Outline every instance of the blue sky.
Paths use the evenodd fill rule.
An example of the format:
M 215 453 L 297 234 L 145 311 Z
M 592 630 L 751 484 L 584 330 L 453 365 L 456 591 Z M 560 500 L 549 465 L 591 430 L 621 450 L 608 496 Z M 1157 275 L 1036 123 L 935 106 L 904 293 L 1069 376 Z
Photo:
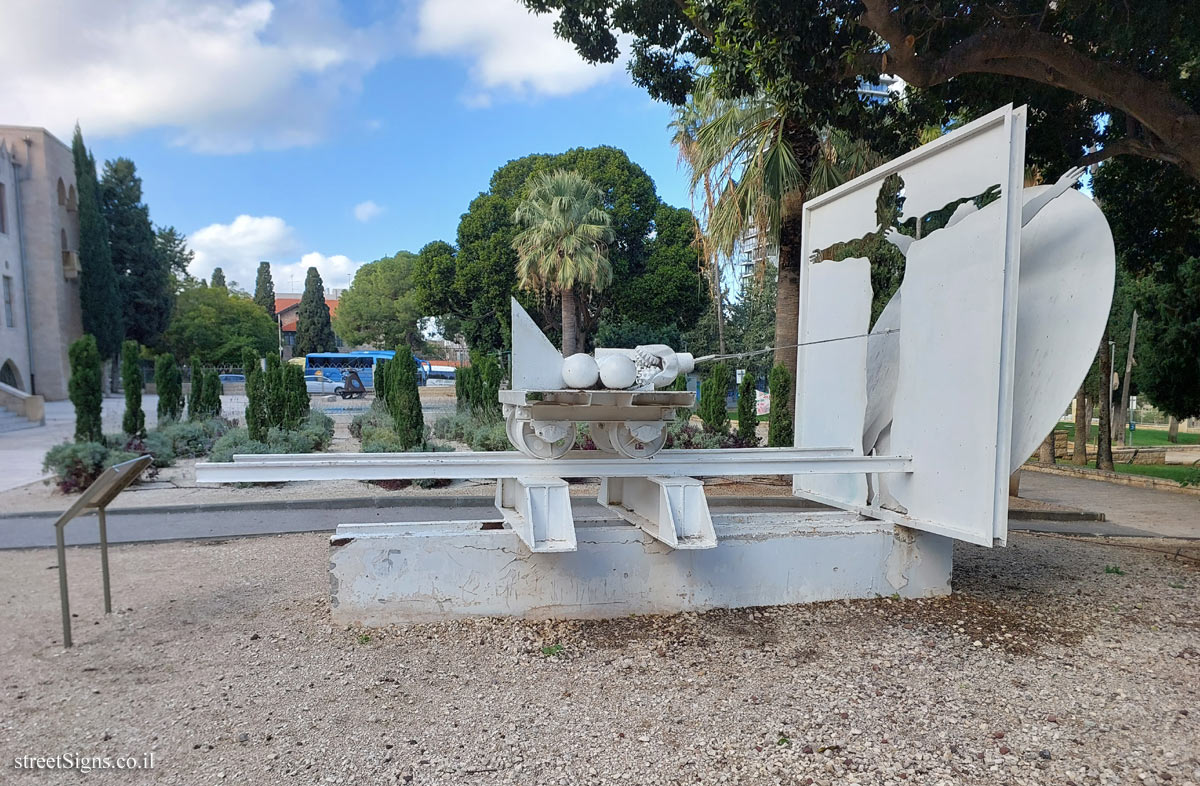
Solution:
M 187 233 L 198 257 L 194 273 L 205 275 L 218 263 L 242 286 L 251 286 L 258 259 L 272 260 L 277 292 L 300 284 L 305 266 L 316 263 L 330 287 L 344 287 L 357 264 L 437 239 L 453 240 L 459 217 L 499 165 L 520 155 L 607 143 L 622 148 L 653 177 L 665 202 L 688 205 L 687 189 L 666 129 L 671 111 L 632 86 L 621 65 L 590 68 L 548 29 L 552 20 L 530 16 L 516 0 L 415 0 L 397 5 L 369 0 L 129 0 L 122 15 L 102 13 L 86 0 L 50 0 L 26 5 L 0 31 L 0 73 L 23 73 L 25 88 L 0 95 L 0 123 L 44 125 L 66 141 L 77 117 L 98 160 L 126 155 L 138 165 L 153 221 Z M 63 17 L 77 19 L 79 41 L 61 40 L 53 26 Z M 54 51 L 72 50 L 69 65 L 38 53 L 53 40 Z

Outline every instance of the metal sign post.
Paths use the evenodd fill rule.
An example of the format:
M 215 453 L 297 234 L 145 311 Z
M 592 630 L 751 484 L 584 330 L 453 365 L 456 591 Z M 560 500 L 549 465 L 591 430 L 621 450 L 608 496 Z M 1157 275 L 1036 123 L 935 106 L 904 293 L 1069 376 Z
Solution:
M 150 455 L 145 455 L 113 466 L 106 470 L 84 491 L 76 502 L 56 520 L 55 525 L 64 644 L 68 649 L 72 645 L 65 544 L 65 525 L 76 517 L 92 509 L 96 510 L 98 521 L 105 614 L 111 613 L 111 592 L 107 545 L 106 518 L 106 507 L 151 464 L 154 458 Z

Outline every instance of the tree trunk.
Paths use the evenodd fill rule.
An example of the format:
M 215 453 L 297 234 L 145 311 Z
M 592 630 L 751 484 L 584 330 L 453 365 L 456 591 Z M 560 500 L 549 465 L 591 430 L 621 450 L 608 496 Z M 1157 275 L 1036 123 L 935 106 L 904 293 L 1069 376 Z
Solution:
M 1112 357 L 1108 344 L 1108 330 L 1106 329 L 1102 338 L 1099 350 L 1100 360 L 1099 387 L 1097 404 L 1098 410 L 1097 468 L 1110 471 L 1114 470 L 1111 446 L 1111 421 L 1112 365 Z
M 1082 385 L 1076 396 L 1074 423 L 1073 450 L 1072 460 L 1075 465 L 1086 465 L 1086 439 L 1090 427 L 1088 398 Z
M 1169 416 L 1168 427 L 1168 433 L 1167 438 L 1169 443 L 1178 443 L 1179 421 L 1175 416 Z
M 1043 441 L 1039 448 L 1039 456 L 1038 460 L 1040 464 L 1046 464 L 1051 465 L 1055 463 L 1055 430 L 1052 430 Z
M 719 260 L 715 258 L 711 262 L 714 288 L 714 302 L 716 311 L 716 315 L 718 338 L 718 352 L 722 355 L 726 353 L 726 348 L 724 326 L 723 299 L 723 293 Z
M 792 192 L 783 201 L 780 233 L 775 338 L 775 363 L 786 367 L 796 387 L 800 384 L 796 376 L 797 367 L 799 303 L 799 278 L 803 257 L 803 251 L 801 234 L 804 197 L 803 192 Z
M 561 293 L 562 329 L 562 348 L 563 356 L 567 357 L 576 353 L 578 325 L 576 313 L 576 299 L 572 290 L 565 290 Z
M 1123 378 L 1118 421 L 1115 427 L 1119 428 L 1120 444 L 1127 445 L 1129 433 L 1127 426 L 1129 419 L 1129 411 L 1131 374 L 1134 363 L 1134 356 L 1138 318 L 1138 312 L 1134 310 L 1132 316 L 1124 377 Z

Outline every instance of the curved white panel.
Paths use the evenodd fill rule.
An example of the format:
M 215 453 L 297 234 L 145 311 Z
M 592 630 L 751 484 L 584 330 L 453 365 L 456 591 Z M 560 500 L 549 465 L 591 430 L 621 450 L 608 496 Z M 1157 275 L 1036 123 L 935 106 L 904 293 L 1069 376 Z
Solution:
M 1096 355 L 1111 305 L 1115 272 L 1115 252 L 1111 232 L 1100 208 L 1085 195 L 1070 189 L 1043 208 L 1022 230 L 1015 364 L 1011 470 L 1015 471 L 1032 453 L 1051 430 L 1078 389 Z M 1024 189 L 1025 202 L 1050 185 Z

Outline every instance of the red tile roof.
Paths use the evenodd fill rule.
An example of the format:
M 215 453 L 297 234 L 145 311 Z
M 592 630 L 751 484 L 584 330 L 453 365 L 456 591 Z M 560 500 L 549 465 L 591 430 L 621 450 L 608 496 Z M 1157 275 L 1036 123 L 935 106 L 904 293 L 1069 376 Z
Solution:
M 300 298 L 275 298 L 275 310 L 281 322 L 282 329 L 285 333 L 295 331 L 297 318 L 296 310 L 300 302 Z M 325 302 L 329 308 L 331 317 L 337 313 L 338 299 L 326 298 Z

